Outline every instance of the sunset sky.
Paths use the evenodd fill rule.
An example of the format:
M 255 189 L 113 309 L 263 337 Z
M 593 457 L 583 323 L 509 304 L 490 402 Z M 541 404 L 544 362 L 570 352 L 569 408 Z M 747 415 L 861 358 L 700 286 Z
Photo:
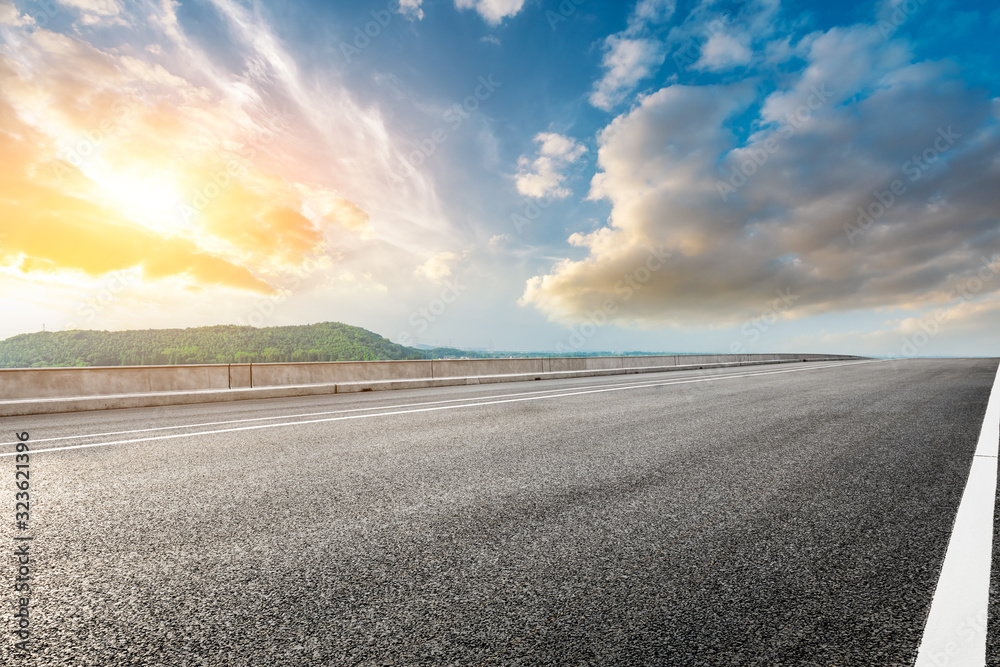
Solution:
M 995 3 L 916 0 L 855 3 L 681 0 L 426 0 L 274 3 L 231 0 L 128 2 L 116 0 L 0 1 L 0 337 L 45 329 L 134 329 L 230 324 L 265 326 L 334 321 L 365 327 L 398 342 L 519 350 L 788 351 L 912 355 L 1000 355 L 1000 39 L 1000 10 Z

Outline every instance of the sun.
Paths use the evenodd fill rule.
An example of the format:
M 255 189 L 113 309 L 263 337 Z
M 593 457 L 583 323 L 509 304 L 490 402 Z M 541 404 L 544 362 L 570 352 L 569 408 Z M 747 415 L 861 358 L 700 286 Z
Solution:
M 101 189 L 106 200 L 132 221 L 163 234 L 175 234 L 190 230 L 190 226 L 182 214 L 182 209 L 186 204 L 175 179 L 169 172 L 149 175 L 134 173 L 105 172 L 92 174 L 91 177 Z

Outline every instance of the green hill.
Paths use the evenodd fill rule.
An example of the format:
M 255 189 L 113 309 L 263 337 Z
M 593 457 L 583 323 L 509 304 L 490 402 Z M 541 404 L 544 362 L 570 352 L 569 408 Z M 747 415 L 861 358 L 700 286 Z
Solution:
M 0 368 L 79 366 L 101 366 L 173 364 L 417 359 L 480 355 L 454 350 L 420 350 L 395 344 L 383 337 L 364 329 L 339 323 L 328 322 L 310 325 L 257 328 L 246 326 L 216 326 L 181 329 L 165 329 L 130 331 L 103 331 L 81 330 L 24 334 L 0 341 Z

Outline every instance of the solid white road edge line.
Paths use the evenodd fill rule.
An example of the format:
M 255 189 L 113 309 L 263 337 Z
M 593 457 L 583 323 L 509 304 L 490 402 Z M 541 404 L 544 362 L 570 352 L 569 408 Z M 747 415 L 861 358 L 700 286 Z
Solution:
M 123 440 L 56 447 L 31 450 L 32 454 L 88 448 L 202 436 L 215 434 L 341 421 L 406 414 L 467 408 L 509 403 L 552 399 L 579 395 L 683 384 L 717 381 L 718 380 L 809 371 L 868 363 L 880 363 L 880 361 L 867 361 L 798 369 L 772 371 L 750 375 L 714 376 L 685 380 L 664 381 L 660 383 L 620 386 L 582 391 L 571 391 L 566 393 L 527 397 L 405 410 L 397 410 L 367 414 L 341 416 L 284 423 L 266 424 L 188 433 L 155 436 Z M 0 453 L 0 457 L 15 456 L 17 452 Z
M 998 468 L 997 454 L 1000 443 L 1000 369 L 998 369 L 987 406 L 986 414 L 967 483 L 961 501 L 914 667 L 983 667 L 986 663 L 986 641 L 995 502 Z

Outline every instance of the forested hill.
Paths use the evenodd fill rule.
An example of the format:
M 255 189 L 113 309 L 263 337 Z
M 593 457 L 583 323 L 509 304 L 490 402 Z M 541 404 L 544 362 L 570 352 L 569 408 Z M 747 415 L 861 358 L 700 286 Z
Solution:
M 85 330 L 24 334 L 0 341 L 0 368 L 34 367 L 146 365 L 171 364 L 416 359 L 445 356 L 445 350 L 419 350 L 399 345 L 362 328 L 329 322 L 310 325 L 257 328 L 246 326 L 217 326 L 181 329 L 166 329 L 135 331 L 95 331 Z

